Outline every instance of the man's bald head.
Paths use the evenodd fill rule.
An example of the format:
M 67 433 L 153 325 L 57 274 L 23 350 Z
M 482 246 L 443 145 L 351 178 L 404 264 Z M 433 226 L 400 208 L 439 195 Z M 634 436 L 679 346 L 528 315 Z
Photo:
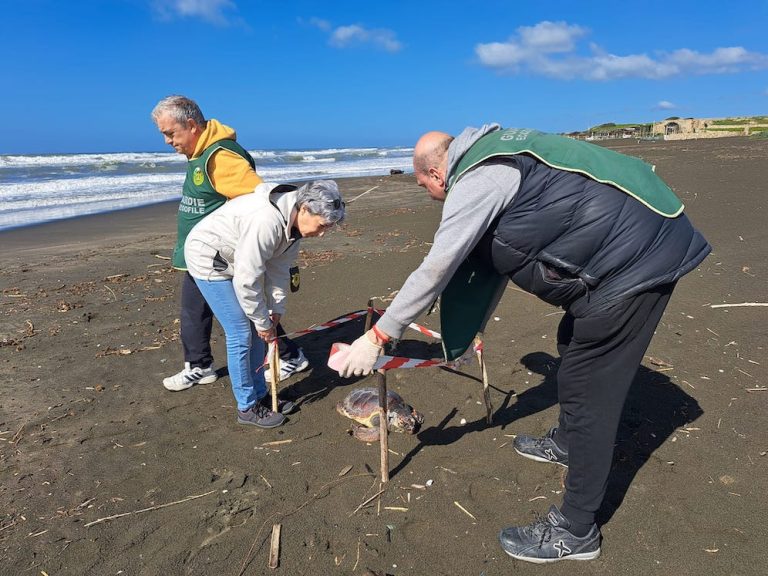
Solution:
M 426 133 L 420 137 L 415 146 L 413 160 L 414 172 L 424 174 L 428 172 L 430 168 L 440 169 L 445 164 L 448 147 L 453 140 L 452 136 L 446 133 L 437 131 L 432 131 Z
M 444 201 L 446 197 L 447 150 L 454 137 L 442 132 L 433 131 L 425 134 L 419 139 L 414 149 L 413 163 L 414 171 L 418 185 L 425 188 L 433 200 Z

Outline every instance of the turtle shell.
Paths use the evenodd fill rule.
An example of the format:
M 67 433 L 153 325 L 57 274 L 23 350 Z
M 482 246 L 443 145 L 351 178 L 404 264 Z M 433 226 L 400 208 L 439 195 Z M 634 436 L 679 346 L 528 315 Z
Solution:
M 337 411 L 342 415 L 365 427 L 372 428 L 379 426 L 379 409 L 378 388 L 368 387 L 351 391 L 336 407 Z M 414 433 L 423 421 L 423 416 L 417 412 L 405 402 L 401 396 L 392 390 L 387 390 L 387 404 L 389 428 L 410 433 Z

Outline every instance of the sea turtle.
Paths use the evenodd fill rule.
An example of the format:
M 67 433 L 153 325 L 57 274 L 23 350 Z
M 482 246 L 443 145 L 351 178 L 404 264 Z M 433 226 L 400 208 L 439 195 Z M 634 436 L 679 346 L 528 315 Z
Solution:
M 373 387 L 352 390 L 336 407 L 337 411 L 342 415 L 353 420 L 353 436 L 360 440 L 367 442 L 376 442 L 379 438 L 379 400 L 378 389 Z M 387 390 L 387 401 L 388 430 L 397 431 L 413 434 L 417 432 L 424 419 L 422 414 L 415 410 L 404 401 L 402 397 L 392 390 Z

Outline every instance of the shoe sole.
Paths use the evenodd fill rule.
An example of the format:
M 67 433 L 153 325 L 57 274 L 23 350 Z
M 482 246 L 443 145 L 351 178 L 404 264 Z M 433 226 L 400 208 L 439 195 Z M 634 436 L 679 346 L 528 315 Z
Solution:
M 292 402 L 290 402 L 290 404 L 283 407 L 280 411 L 281 414 L 286 415 L 293 414 L 297 409 L 298 408 L 296 404 Z
M 528 453 L 522 452 L 516 448 L 513 449 L 520 455 L 524 457 L 538 462 L 549 463 L 557 464 L 565 468 L 568 468 L 568 464 L 565 464 L 556 460 L 551 460 L 530 454 Z
M 170 391 L 183 391 L 188 389 L 192 387 L 196 384 L 210 384 L 215 382 L 218 378 L 218 374 L 214 374 L 209 376 L 204 377 L 194 382 L 187 384 L 176 385 L 171 383 L 167 383 L 164 379 L 163 384 L 164 388 Z
M 601 553 L 601 549 L 599 548 L 595 551 L 568 555 L 560 558 L 540 558 L 523 556 L 514 554 L 504 549 L 505 553 L 511 557 L 519 560 L 537 564 L 543 564 L 557 562 L 563 560 L 569 560 L 584 561 L 597 559 Z

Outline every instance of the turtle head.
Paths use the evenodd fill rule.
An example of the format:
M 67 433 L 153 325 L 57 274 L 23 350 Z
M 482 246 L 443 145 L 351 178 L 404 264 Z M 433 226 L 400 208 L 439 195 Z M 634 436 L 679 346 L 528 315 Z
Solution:
M 389 429 L 403 432 L 409 434 L 416 434 L 424 420 L 423 415 L 407 405 L 404 410 L 390 410 L 388 413 Z

